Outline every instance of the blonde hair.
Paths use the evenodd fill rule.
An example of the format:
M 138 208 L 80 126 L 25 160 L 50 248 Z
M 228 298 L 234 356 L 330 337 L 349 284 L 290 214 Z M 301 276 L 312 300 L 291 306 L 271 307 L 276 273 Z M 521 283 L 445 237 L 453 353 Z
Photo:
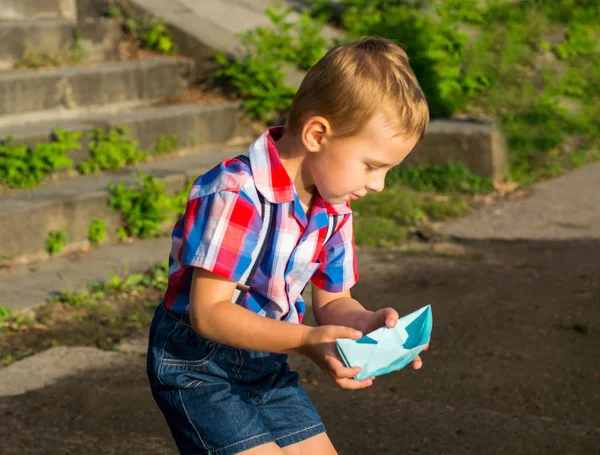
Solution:
M 407 55 L 404 50 L 391 40 L 379 37 L 366 37 L 349 44 L 334 47 L 308 71 L 292 102 L 286 124 L 286 129 L 299 134 L 305 115 L 319 115 L 324 117 L 331 123 L 334 136 L 340 138 L 356 135 L 379 109 L 383 109 L 399 136 L 423 138 L 429 119 L 429 111 L 425 97 L 413 71 L 410 66 Z

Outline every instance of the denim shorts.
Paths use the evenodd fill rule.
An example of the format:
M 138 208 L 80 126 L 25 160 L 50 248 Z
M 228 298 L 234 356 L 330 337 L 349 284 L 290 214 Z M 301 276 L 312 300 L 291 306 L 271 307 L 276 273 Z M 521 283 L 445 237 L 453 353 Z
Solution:
M 286 355 L 238 349 L 203 338 L 192 329 L 188 317 L 168 310 L 161 304 L 157 309 L 150 329 L 147 370 L 153 397 L 162 411 L 181 454 L 230 455 L 273 441 L 282 448 L 326 431 L 320 418 L 307 395 L 298 383 L 298 373 L 290 371 Z

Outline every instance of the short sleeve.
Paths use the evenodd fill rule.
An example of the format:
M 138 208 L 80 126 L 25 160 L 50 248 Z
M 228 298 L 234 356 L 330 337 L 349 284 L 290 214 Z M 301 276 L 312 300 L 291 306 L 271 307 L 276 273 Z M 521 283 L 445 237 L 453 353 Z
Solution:
M 182 254 L 181 262 L 183 265 L 203 268 L 231 281 L 238 282 L 251 263 L 251 255 L 256 245 L 262 224 L 260 215 L 254 204 L 248 199 L 236 192 L 224 191 L 197 197 L 188 201 L 183 221 Z
M 342 223 L 331 238 L 327 242 L 322 249 L 319 255 L 320 266 L 313 275 L 311 280 L 313 284 L 326 291 L 331 292 L 341 292 L 351 288 L 358 280 L 358 273 L 352 221 L 352 214 L 348 214 L 343 220 Z

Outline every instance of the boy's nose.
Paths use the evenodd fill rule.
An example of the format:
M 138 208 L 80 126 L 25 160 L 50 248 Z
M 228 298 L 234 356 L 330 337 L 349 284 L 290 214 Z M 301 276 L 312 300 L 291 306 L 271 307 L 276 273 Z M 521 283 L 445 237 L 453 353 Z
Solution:
M 367 185 L 367 189 L 370 191 L 380 192 L 384 189 L 385 183 L 385 173 L 383 176 L 372 179 Z

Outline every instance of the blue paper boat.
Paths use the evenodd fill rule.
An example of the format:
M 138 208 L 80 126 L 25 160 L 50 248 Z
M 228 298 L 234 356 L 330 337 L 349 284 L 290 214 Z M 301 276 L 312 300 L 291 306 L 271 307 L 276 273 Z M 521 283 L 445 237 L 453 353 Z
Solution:
M 403 368 L 415 359 L 422 350 L 430 341 L 432 326 L 432 317 L 431 306 L 428 305 L 399 319 L 394 328 L 382 327 L 368 334 L 357 340 L 342 338 L 336 340 L 336 346 L 346 366 L 351 367 L 361 366 L 362 370 L 354 379 L 360 380 L 370 377 L 383 375 Z

